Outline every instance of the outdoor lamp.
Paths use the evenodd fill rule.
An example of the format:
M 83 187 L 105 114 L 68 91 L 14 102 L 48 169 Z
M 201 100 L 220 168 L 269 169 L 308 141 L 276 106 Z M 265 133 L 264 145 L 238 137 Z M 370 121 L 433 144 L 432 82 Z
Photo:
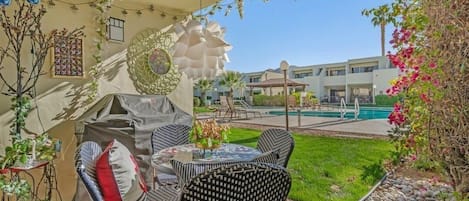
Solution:
M 280 64 L 280 69 L 283 71 L 284 75 L 284 86 L 285 110 L 285 117 L 286 115 L 285 124 L 286 125 L 285 127 L 288 132 L 289 128 L 288 111 L 288 102 L 287 85 L 287 71 L 289 67 L 288 61 L 282 60 Z

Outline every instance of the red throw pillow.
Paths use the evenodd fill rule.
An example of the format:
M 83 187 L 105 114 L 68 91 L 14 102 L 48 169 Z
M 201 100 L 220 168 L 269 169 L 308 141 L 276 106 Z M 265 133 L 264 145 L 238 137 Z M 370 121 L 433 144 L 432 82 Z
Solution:
M 96 160 L 96 177 L 103 196 L 104 200 L 121 201 L 130 201 L 143 200 L 145 197 L 145 192 L 147 191 L 144 180 L 139 173 L 139 168 L 133 156 L 125 146 L 116 140 L 113 140 Z

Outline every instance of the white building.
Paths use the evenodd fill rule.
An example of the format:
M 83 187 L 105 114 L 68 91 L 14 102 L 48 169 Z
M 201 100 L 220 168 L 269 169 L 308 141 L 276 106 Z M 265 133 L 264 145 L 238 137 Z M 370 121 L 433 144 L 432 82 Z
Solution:
M 392 66 L 388 59 L 382 55 L 378 57 L 371 57 L 367 58 L 351 59 L 344 62 L 312 65 L 308 66 L 299 66 L 291 65 L 288 71 L 288 78 L 300 82 L 308 84 L 305 90 L 314 92 L 315 96 L 319 98 L 321 102 L 338 103 L 342 97 L 348 103 L 353 103 L 356 97 L 360 103 L 374 103 L 373 96 L 384 94 L 386 89 L 390 87 L 390 81 L 398 76 L 398 69 Z M 245 81 L 250 83 L 263 81 L 265 73 L 261 72 L 255 72 L 253 73 L 245 73 Z M 254 89 L 254 92 L 270 95 L 261 89 Z M 277 71 L 280 76 L 282 74 L 279 69 L 270 71 Z M 274 89 L 277 91 L 282 89 Z M 297 91 L 302 89 L 295 89 Z

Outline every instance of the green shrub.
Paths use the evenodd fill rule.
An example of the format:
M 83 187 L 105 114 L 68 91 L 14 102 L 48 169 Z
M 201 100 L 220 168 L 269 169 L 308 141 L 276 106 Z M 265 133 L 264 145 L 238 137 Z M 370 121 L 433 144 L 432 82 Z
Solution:
M 399 101 L 400 97 L 398 96 L 379 95 L 378 95 L 376 96 L 375 97 L 375 101 L 376 105 L 385 106 L 393 106 L 394 104 L 395 103 Z
M 257 95 L 253 96 L 253 105 L 258 106 L 283 106 L 284 104 L 284 96 L 280 95 L 271 96 L 263 95 Z
M 314 104 L 318 103 L 319 102 L 314 95 L 314 92 L 310 91 L 306 92 L 306 97 L 304 98 L 311 100 L 311 103 Z M 296 102 L 298 106 L 300 104 L 300 100 L 301 94 L 303 92 L 295 92 L 291 95 L 295 96 Z
M 385 171 L 383 167 L 382 166 L 382 161 L 379 161 L 379 162 L 371 164 L 372 165 L 363 166 L 363 171 L 360 176 L 361 180 L 365 183 L 371 185 L 375 184 L 377 182 L 385 175 Z
M 193 101 L 194 107 L 199 107 L 201 105 L 201 101 L 199 97 L 193 97 Z

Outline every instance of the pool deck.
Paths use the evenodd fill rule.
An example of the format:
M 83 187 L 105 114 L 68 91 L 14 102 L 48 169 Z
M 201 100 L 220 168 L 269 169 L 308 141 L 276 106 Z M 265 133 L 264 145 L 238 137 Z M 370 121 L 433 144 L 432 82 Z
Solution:
M 304 133 L 344 137 L 367 138 L 388 138 L 388 131 L 393 127 L 388 124 L 386 119 L 362 120 L 354 120 L 350 119 L 340 120 L 340 118 L 315 117 L 301 116 L 301 123 L 299 125 L 297 116 L 289 116 L 289 127 L 291 131 Z M 266 116 L 262 118 L 254 118 L 243 120 L 232 120 L 231 124 L 236 127 L 253 128 L 259 128 L 264 129 L 270 127 L 276 127 L 285 128 L 285 115 L 279 116 Z
M 392 125 L 388 124 L 387 119 L 377 119 L 361 120 L 347 119 L 341 120 L 340 118 L 332 117 L 324 117 L 302 116 L 300 117 L 301 121 L 299 124 L 297 115 L 289 115 L 289 129 L 294 132 L 315 135 L 321 135 L 342 137 L 363 138 L 374 138 L 389 139 L 388 132 L 392 129 Z M 273 127 L 281 128 L 285 128 L 285 115 L 272 115 L 268 113 L 272 111 L 284 111 L 284 108 L 280 107 L 276 107 L 274 108 L 261 108 L 251 109 L 259 112 L 263 114 L 262 118 L 257 117 L 250 115 L 248 119 L 239 119 L 219 118 L 222 121 L 229 122 L 234 127 L 258 129 L 262 129 L 262 130 Z M 301 110 L 304 111 L 315 111 L 336 112 L 340 111 L 336 107 L 322 106 L 320 110 L 317 109 L 313 110 Z M 213 114 L 206 113 L 208 114 L 199 114 L 197 118 L 214 118 Z M 290 112 L 296 112 L 296 110 L 291 109 Z

